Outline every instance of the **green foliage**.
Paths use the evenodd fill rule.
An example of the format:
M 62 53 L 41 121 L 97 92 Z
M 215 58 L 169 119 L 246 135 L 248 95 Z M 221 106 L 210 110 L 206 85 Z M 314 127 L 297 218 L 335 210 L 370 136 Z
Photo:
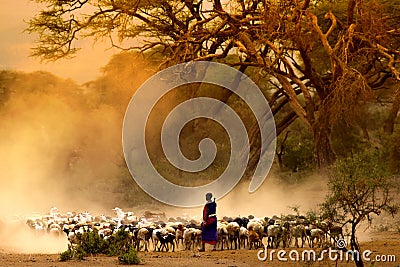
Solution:
M 133 259 L 133 251 L 135 252 L 131 236 L 128 231 L 118 231 L 111 236 L 106 240 L 102 239 L 98 234 L 98 230 L 94 230 L 94 231 L 81 234 L 80 232 L 75 236 L 75 240 L 73 245 L 67 250 L 60 254 L 60 261 L 65 261 L 74 259 L 78 260 L 82 260 L 89 254 L 93 255 L 100 254 L 105 254 L 109 256 L 115 256 L 120 255 L 127 254 L 128 259 Z
M 107 246 L 107 245 L 106 241 L 99 236 L 97 231 L 95 230 L 92 232 L 90 232 L 82 234 L 78 233 L 77 237 L 79 241 L 79 248 L 81 248 L 85 253 L 90 254 L 99 254 L 104 252 Z
M 322 205 L 322 213 L 324 217 L 340 223 L 349 222 L 356 225 L 366 219 L 370 222 L 372 221 L 371 214 L 379 215 L 384 211 L 394 215 L 397 212 L 398 206 L 394 201 L 394 197 L 398 189 L 398 185 L 393 177 L 388 170 L 387 165 L 382 162 L 382 154 L 377 150 L 368 150 L 363 152 L 355 154 L 351 157 L 340 159 L 334 164 L 330 171 L 330 178 L 328 183 L 329 191 L 325 201 Z
M 349 125 L 342 121 L 342 122 L 337 123 L 333 132 L 332 137 L 332 146 L 336 154 L 339 158 L 343 158 L 353 154 L 364 150 L 370 147 L 370 143 L 366 142 L 361 134 L 361 130 L 357 127 Z
M 69 249 L 65 251 L 60 254 L 60 261 L 65 261 L 73 259 L 73 253 L 71 249 Z
M 291 205 L 293 206 L 288 206 L 288 209 L 291 210 L 296 213 L 297 216 L 299 216 L 300 212 L 299 214 L 300 205 Z
M 353 124 L 348 124 L 344 121 L 337 122 L 333 130 L 332 139 L 332 146 L 334 150 L 339 158 L 345 158 L 355 154 L 369 153 L 371 149 L 379 150 L 379 160 L 381 161 L 380 165 L 384 164 L 388 172 L 394 175 L 400 174 L 400 129 L 395 128 L 393 133 L 387 133 L 383 131 L 389 110 L 387 106 L 373 104 L 369 104 L 356 118 Z M 384 99 L 389 98 L 386 95 Z
M 87 254 L 82 247 L 79 246 L 74 248 L 69 248 L 65 251 L 60 254 L 60 261 L 77 260 L 83 260 L 86 256 Z
M 382 156 L 379 150 L 367 150 L 367 151 L 354 154 L 353 156 L 342 159 L 339 159 L 332 169 L 332 177 L 331 182 L 334 184 L 339 181 L 345 182 L 352 183 L 356 180 L 360 179 L 364 179 L 371 180 L 380 177 L 388 175 L 387 166 L 381 162 Z M 347 177 L 351 177 L 353 179 L 344 179 Z
M 118 257 L 119 263 L 126 265 L 136 265 L 140 263 L 140 259 L 137 254 L 137 251 L 133 249 L 129 249 L 127 252 L 123 253 Z
M 313 222 L 317 220 L 317 212 L 313 210 L 310 210 L 306 212 L 306 218 L 309 222 Z
M 122 252 L 129 251 L 130 248 L 131 250 L 132 243 L 132 239 L 128 232 L 126 231 L 117 231 L 117 232 L 108 238 L 106 244 L 106 251 L 107 249 L 106 254 L 110 256 L 114 256 L 117 255 Z
M 387 164 L 389 169 L 393 174 L 398 175 L 400 174 L 400 130 L 398 130 L 394 132 L 394 133 L 390 135 L 383 133 L 381 137 L 382 139 L 382 148 L 385 159 L 386 164 Z
M 293 172 L 311 169 L 315 167 L 314 157 L 313 152 L 313 144 L 312 140 L 300 138 L 302 137 L 297 135 L 289 139 L 287 146 L 285 150 L 286 152 L 283 157 L 283 164 Z
M 336 161 L 331 170 L 331 176 L 328 183 L 329 191 L 326 197 L 325 202 L 321 204 L 321 209 L 322 217 L 345 226 L 350 224 L 350 245 L 351 249 L 360 251 L 360 247 L 357 240 L 357 227 L 361 222 L 366 221 L 371 225 L 372 223 L 372 215 L 380 216 L 382 212 L 386 212 L 392 216 L 398 212 L 399 205 L 395 202 L 394 198 L 399 191 L 397 181 L 388 173 L 386 164 L 382 164 L 382 155 L 379 150 L 367 150 L 363 152 L 355 154 L 351 157 L 344 158 Z M 355 262 L 357 266 L 363 266 L 362 259 Z
M 287 169 L 293 172 L 304 171 L 311 170 L 315 168 L 315 164 L 313 146 L 313 142 L 312 137 L 307 129 L 303 126 L 298 123 L 294 123 L 289 129 L 287 133 L 278 136 L 277 144 L 277 148 L 281 162 L 281 169 Z
M 83 247 L 79 246 L 74 250 L 76 251 L 73 251 L 73 256 L 75 259 L 82 260 L 87 256 L 87 252 L 85 251 Z
M 115 244 L 110 244 L 108 248 L 107 255 L 110 256 L 115 256 L 120 255 L 120 251 L 118 246 Z

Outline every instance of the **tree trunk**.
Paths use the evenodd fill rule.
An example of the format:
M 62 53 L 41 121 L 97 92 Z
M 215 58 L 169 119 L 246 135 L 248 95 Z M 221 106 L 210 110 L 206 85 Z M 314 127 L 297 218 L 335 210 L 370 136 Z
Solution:
M 351 237 L 350 243 L 352 251 L 358 251 L 359 254 L 360 252 L 358 259 L 355 255 L 355 263 L 357 267 L 363 267 L 364 265 L 362 259 L 361 252 L 358 243 L 356 239 L 356 234 L 355 236 L 356 228 L 357 224 L 356 223 L 352 223 L 351 236 Z
M 400 88 L 398 88 L 394 96 L 394 98 L 392 106 L 387 119 L 386 120 L 384 127 L 384 131 L 387 133 L 392 134 L 394 130 L 394 126 L 397 116 L 398 113 L 400 109 Z
M 288 135 L 290 132 L 291 131 L 287 131 L 283 140 L 280 146 L 279 152 L 277 148 L 276 151 L 277 149 L 276 153 L 278 160 L 279 167 L 282 172 L 284 169 L 284 167 L 282 157 L 284 153 L 285 148 L 285 144 L 288 137 Z
M 333 150 L 331 146 L 331 126 L 329 125 L 329 121 L 326 115 L 328 112 L 320 111 L 320 115 L 316 121 L 313 126 L 314 142 L 314 154 L 317 164 L 319 168 L 323 168 L 328 166 L 332 164 L 336 159 L 336 155 Z

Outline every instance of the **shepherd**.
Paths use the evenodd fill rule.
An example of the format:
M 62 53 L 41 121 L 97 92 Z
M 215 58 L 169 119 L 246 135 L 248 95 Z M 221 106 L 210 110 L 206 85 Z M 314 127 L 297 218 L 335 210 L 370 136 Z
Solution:
M 213 201 L 212 198 L 212 193 L 207 193 L 206 196 L 206 203 L 203 209 L 203 221 L 201 227 L 202 225 L 202 247 L 199 251 L 205 251 L 205 242 L 214 246 L 214 250 L 216 250 L 217 236 L 217 223 L 216 206 L 215 197 Z

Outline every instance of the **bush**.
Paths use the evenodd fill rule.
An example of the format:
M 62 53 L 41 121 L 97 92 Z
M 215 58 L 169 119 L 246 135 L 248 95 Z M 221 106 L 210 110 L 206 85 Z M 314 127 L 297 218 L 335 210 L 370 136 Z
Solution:
M 69 249 L 65 251 L 60 254 L 60 261 L 65 261 L 73 259 L 73 252 Z
M 379 224 L 379 225 L 373 227 L 373 230 L 376 232 L 386 232 L 390 230 L 390 226 L 388 225 Z
M 73 257 L 78 260 L 83 260 L 84 258 L 85 256 L 86 258 L 87 253 L 82 247 L 78 246 L 76 250 L 74 252 Z
M 107 255 L 110 256 L 115 256 L 119 255 L 121 251 L 120 251 L 118 246 L 114 244 L 110 244 L 108 248 Z
M 82 234 L 78 234 L 79 245 L 82 249 L 82 250 L 88 254 L 104 254 L 108 247 L 106 241 L 100 237 L 97 230 L 92 231 L 94 232 L 90 232 Z
M 75 237 L 74 245 L 69 248 L 68 250 L 60 254 L 60 261 L 65 261 L 74 259 L 81 260 L 88 254 L 94 255 L 97 254 L 105 254 L 109 256 L 114 256 L 121 255 L 125 253 L 130 253 L 135 250 L 132 244 L 132 239 L 128 232 L 122 230 L 115 233 L 106 240 L 102 239 L 98 234 L 97 229 L 92 232 L 88 232 L 83 234 L 78 233 Z
M 69 248 L 65 251 L 60 254 L 60 261 L 66 261 L 74 259 L 79 260 L 83 260 L 84 258 L 87 254 L 82 248 L 82 247 L 79 246 L 73 249 Z
M 117 231 L 116 233 L 111 236 L 107 240 L 107 249 L 106 254 L 113 256 L 117 255 L 122 252 L 126 252 L 131 248 L 132 244 L 132 239 L 128 232 L 126 231 Z
M 118 258 L 120 264 L 129 265 L 136 265 L 140 263 L 140 259 L 137 254 L 137 251 L 132 248 L 126 252 L 121 254 Z

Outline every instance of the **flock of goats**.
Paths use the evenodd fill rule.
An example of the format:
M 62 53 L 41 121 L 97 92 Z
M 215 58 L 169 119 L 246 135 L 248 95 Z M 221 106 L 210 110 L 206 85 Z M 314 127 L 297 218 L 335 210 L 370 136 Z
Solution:
M 141 216 L 136 216 L 131 212 L 125 212 L 119 208 L 113 208 L 115 216 L 93 216 L 88 212 L 77 213 L 69 212 L 62 214 L 54 206 L 47 215 L 27 219 L 26 224 L 38 234 L 46 233 L 68 239 L 70 245 L 74 245 L 78 233 L 97 231 L 101 238 L 107 239 L 119 231 L 128 231 L 137 250 L 149 251 L 151 239 L 155 251 L 167 251 L 171 249 L 194 250 L 201 246 L 201 222 L 186 217 L 166 218 L 164 213 L 156 213 L 146 212 Z M 334 243 L 339 238 L 344 238 L 342 228 L 334 225 L 328 221 L 311 221 L 303 216 L 290 215 L 279 218 L 278 216 L 259 218 L 249 215 L 250 216 L 233 218 L 224 217 L 218 221 L 218 236 L 217 249 L 238 249 L 245 248 L 250 249 L 260 247 L 267 242 L 269 247 L 277 248 L 280 246 L 284 248 L 293 245 L 297 247 L 307 245 L 312 248 Z

